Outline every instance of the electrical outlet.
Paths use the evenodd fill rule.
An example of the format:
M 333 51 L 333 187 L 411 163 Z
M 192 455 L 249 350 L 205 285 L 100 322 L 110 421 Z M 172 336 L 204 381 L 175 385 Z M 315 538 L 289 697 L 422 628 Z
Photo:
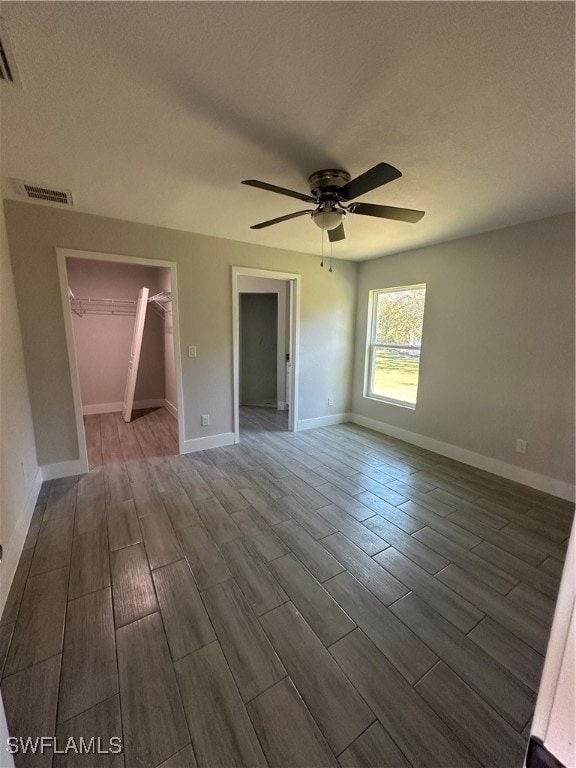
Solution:
M 526 453 L 527 445 L 527 440 L 517 439 L 516 442 L 516 449 L 515 447 L 516 452 L 524 454 Z
M 208 426 L 210 422 L 210 419 L 209 415 L 206 414 L 201 416 L 201 426 Z
M 191 358 L 195 358 L 197 355 L 197 349 L 195 345 L 192 345 L 188 346 L 188 357 Z
M 329 397 L 328 400 L 328 406 L 333 406 L 334 404 L 334 399 L 333 397 Z

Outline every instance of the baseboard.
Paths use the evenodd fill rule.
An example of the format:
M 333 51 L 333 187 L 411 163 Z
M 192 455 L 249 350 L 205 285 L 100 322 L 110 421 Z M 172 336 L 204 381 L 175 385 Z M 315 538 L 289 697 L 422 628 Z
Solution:
M 289 409 L 289 404 L 283 401 L 277 401 L 277 410 L 281 411 L 285 411 Z
M 351 414 L 347 413 L 340 413 L 338 414 L 333 414 L 325 416 L 306 419 L 298 421 L 297 431 L 302 431 L 310 429 L 344 423 L 352 420 L 351 418 Z
M 222 447 L 234 444 L 234 433 L 232 432 L 186 440 L 184 440 L 184 453 L 186 454 L 218 447 Z
M 42 479 L 44 481 L 88 473 L 89 468 L 83 461 L 79 459 L 44 465 L 41 467 Z
M 176 419 L 178 419 L 178 411 L 176 406 L 169 401 L 170 400 L 165 399 L 164 402 L 164 406 L 171 415 Z
M 450 444 L 382 422 L 356 414 L 351 414 L 349 420 L 357 424 L 458 461 L 555 496 L 571 501 L 575 500 L 576 490 L 574 485 L 527 469 Z
M 94 415 L 108 413 L 121 412 L 123 409 L 123 402 L 115 402 L 111 403 L 106 403 L 86 405 L 82 406 L 83 415 Z M 163 398 L 155 398 L 157 399 L 140 400 L 134 401 L 133 409 L 140 409 L 164 407 L 168 408 L 168 401 Z
M 1 570 L 0 587 L 0 616 L 1 616 L 24 545 L 33 513 L 43 480 L 43 475 L 40 467 L 38 467 L 29 489 L 16 527 L 9 542 L 3 544 L 3 560 L 0 566 Z

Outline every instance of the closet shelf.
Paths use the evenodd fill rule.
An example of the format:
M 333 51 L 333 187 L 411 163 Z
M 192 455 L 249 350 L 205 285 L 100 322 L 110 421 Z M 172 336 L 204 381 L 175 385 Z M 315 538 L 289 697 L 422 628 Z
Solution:
M 129 300 L 109 298 L 87 297 L 76 297 L 69 288 L 69 299 L 72 312 L 81 317 L 87 314 L 112 315 L 136 315 L 137 300 Z M 170 292 L 160 292 L 149 298 L 148 303 L 156 312 L 162 316 L 171 311 L 171 304 L 172 298 Z

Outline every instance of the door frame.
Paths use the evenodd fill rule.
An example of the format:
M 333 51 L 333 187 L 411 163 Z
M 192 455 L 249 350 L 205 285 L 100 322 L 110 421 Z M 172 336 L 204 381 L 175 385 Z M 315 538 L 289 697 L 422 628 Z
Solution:
M 238 284 L 238 277 L 245 276 L 266 279 L 272 279 L 288 282 L 288 300 L 290 308 L 290 352 L 291 370 L 290 385 L 291 401 L 289 405 L 289 431 L 297 431 L 299 398 L 298 382 L 300 335 L 300 306 L 301 278 L 300 274 L 233 266 L 232 271 L 232 310 L 233 332 L 233 388 L 234 442 L 238 443 L 240 439 L 239 412 L 240 340 L 240 308 Z
M 79 447 L 80 473 L 89 471 L 89 466 L 85 432 L 77 361 L 68 291 L 69 291 L 66 259 L 71 258 L 107 262 L 121 263 L 138 266 L 170 268 L 172 303 L 174 356 L 178 414 L 178 433 L 179 453 L 184 454 L 184 422 L 182 368 L 180 349 L 178 290 L 176 263 L 171 261 L 145 258 L 64 248 L 56 248 L 57 263 L 63 312 L 65 332 L 70 372 L 77 433 Z

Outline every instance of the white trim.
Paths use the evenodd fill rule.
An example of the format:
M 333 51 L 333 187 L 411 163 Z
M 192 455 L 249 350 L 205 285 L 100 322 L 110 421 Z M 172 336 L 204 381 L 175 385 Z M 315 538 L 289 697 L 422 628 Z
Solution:
M 288 281 L 289 285 L 290 318 L 291 322 L 290 334 L 291 340 L 290 350 L 291 364 L 291 389 L 288 427 L 290 431 L 297 431 L 299 427 L 298 416 L 298 406 L 299 402 L 298 383 L 300 332 L 300 308 L 301 274 L 232 266 L 232 292 L 233 386 L 234 432 L 234 442 L 238 443 L 240 439 L 239 414 L 239 324 L 238 276 L 243 276 Z
M 288 410 L 288 403 L 287 403 L 284 401 L 278 401 L 277 404 L 277 410 L 282 411 L 284 411 Z
M 170 269 L 172 301 L 174 357 L 177 400 L 176 417 L 178 421 L 179 454 L 184 453 L 184 405 L 180 335 L 177 266 L 173 261 L 135 257 L 106 253 L 60 248 L 56 248 L 67 346 L 70 366 L 70 372 L 79 445 L 80 461 L 84 463 L 81 473 L 89 470 L 85 433 L 82 412 L 81 398 L 71 316 L 69 306 L 66 258 L 72 258 L 105 261 L 152 267 L 162 267 Z
M 63 316 L 70 372 L 78 445 L 79 460 L 82 466 L 80 473 L 88 472 L 89 466 L 86 439 L 82 409 L 77 361 L 69 299 L 69 290 L 66 263 L 66 252 L 57 248 L 56 253 L 63 312 Z
M 574 485 L 488 456 L 423 435 L 398 427 L 356 414 L 351 414 L 350 420 L 354 423 L 391 436 L 469 465 L 555 496 L 571 501 L 575 500 L 576 489 Z
M 177 420 L 178 420 L 178 408 L 167 399 L 165 399 L 164 402 L 164 406 L 173 417 Z
M 350 413 L 341 413 L 319 417 L 305 419 L 298 422 L 298 431 L 300 431 L 339 424 L 351 421 L 352 417 Z
M 121 412 L 123 409 L 123 402 L 108 403 L 85 405 L 82 406 L 82 411 L 84 415 L 91 415 L 107 413 Z M 133 406 L 135 410 L 141 409 L 165 407 L 169 410 L 168 405 L 168 401 L 162 398 L 134 401 Z M 170 403 L 170 407 L 175 410 L 174 406 Z
M 235 441 L 233 432 L 228 432 L 214 435 L 186 440 L 184 443 L 184 449 L 183 453 L 191 453 L 208 449 L 233 445 Z
M 17 519 L 18 521 L 9 542 L 4 544 L 4 559 L 0 566 L 1 571 L 0 588 L 0 617 L 4 608 L 18 563 L 21 555 L 43 479 L 43 474 L 40 467 L 38 467 L 27 493 L 22 510 Z
M 44 481 L 79 475 L 87 473 L 90 470 L 85 468 L 81 460 L 70 460 L 41 466 L 42 478 Z

